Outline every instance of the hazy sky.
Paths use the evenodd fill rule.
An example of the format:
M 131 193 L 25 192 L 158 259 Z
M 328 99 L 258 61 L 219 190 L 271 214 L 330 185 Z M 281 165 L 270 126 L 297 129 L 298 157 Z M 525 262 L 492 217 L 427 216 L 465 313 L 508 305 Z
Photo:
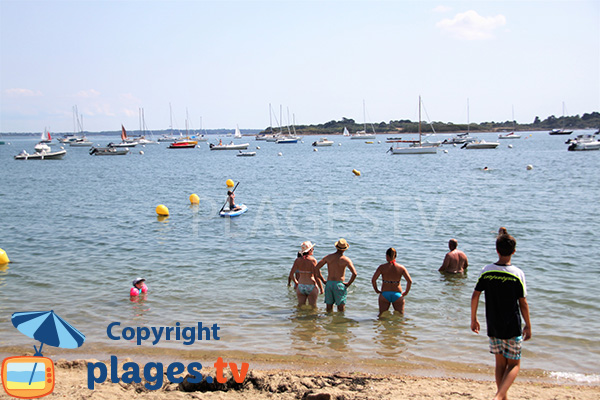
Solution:
M 269 103 L 278 119 L 282 105 L 285 126 L 289 109 L 298 124 L 315 124 L 348 117 L 363 123 L 363 99 L 369 123 L 398 119 L 418 120 L 418 98 L 421 94 L 430 120 L 460 123 L 467 123 L 467 102 L 469 98 L 471 122 L 512 120 L 512 107 L 517 122 L 530 123 L 536 117 L 561 116 L 563 101 L 570 116 L 600 110 L 600 1 L 136 1 L 54 1 L 0 0 L 0 132 L 37 132 L 48 126 L 54 132 L 73 131 L 73 106 L 77 105 L 86 131 L 119 130 L 122 123 L 131 131 L 139 128 L 138 109 L 143 106 L 149 130 L 167 129 L 170 124 L 169 102 L 172 106 L 174 128 L 184 128 L 187 108 L 191 127 L 218 128 L 263 128 L 269 125 Z

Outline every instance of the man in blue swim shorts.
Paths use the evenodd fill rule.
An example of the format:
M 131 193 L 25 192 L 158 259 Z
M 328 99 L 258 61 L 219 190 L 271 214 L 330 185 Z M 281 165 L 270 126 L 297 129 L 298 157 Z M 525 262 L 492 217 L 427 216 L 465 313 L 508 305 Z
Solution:
M 332 312 L 334 303 L 337 307 L 338 311 L 344 311 L 346 302 L 347 293 L 347 289 L 355 280 L 357 275 L 356 270 L 352 262 L 344 253 L 349 247 L 348 243 L 343 238 L 334 243 L 337 251 L 324 257 L 317 265 L 315 269 L 320 270 L 326 263 L 328 270 L 328 276 L 325 287 L 325 300 L 327 312 Z M 345 268 L 349 269 L 352 275 L 349 281 L 345 283 Z M 325 282 L 321 274 L 319 278 Z

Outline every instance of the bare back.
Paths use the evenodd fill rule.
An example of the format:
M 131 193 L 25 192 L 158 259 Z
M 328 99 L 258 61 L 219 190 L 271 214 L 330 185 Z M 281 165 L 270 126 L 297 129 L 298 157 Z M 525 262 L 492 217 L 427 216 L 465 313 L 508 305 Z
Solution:
M 457 273 L 462 273 L 468 266 L 468 260 L 466 254 L 458 249 L 454 249 L 446 254 L 443 264 L 439 270 L 440 272 Z
M 328 272 L 327 281 L 339 281 L 344 282 L 345 278 L 345 269 L 348 268 L 355 277 L 356 275 L 356 271 L 352 262 L 349 258 L 344 255 L 340 250 L 335 253 L 329 254 L 320 261 L 317 265 L 317 269 L 320 269 L 323 265 L 327 264 Z
M 315 267 L 317 263 L 316 259 L 312 256 L 307 256 L 306 258 L 302 257 L 298 257 L 294 262 L 292 269 L 292 273 L 297 274 L 297 280 L 299 284 L 316 284 Z

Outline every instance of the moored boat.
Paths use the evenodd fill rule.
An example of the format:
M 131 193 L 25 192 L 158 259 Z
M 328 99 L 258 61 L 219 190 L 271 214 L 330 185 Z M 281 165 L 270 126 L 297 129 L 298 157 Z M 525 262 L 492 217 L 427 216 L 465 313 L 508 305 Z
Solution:
M 393 140 L 398 143 L 403 142 L 411 144 L 407 147 L 399 147 L 397 144 L 397 147 L 390 147 L 389 151 L 393 154 L 436 154 L 438 145 L 423 145 L 422 141 L 421 120 L 421 98 L 419 95 L 419 129 L 418 133 L 419 135 L 419 140 Z
M 312 146 L 319 147 L 331 146 L 335 143 L 334 142 L 324 137 L 319 140 L 312 143 Z
M 227 145 L 220 143 L 216 145 L 211 143 L 210 145 L 209 143 L 210 150 L 244 150 L 248 148 L 249 147 L 249 143 L 237 144 L 231 143 Z
M 107 146 L 109 147 L 92 147 L 89 152 L 90 155 L 102 156 L 121 155 L 125 155 L 129 153 L 129 148 L 115 147 Z
M 487 142 L 484 140 L 479 140 L 481 141 L 476 141 L 468 143 L 466 143 L 460 148 L 471 149 L 494 149 L 498 147 L 499 146 L 499 142 Z
M 248 157 L 255 156 L 256 154 L 256 152 L 244 152 L 240 150 L 238 154 L 235 156 L 242 157 Z
M 197 141 L 187 140 L 178 140 L 178 141 L 171 143 L 168 147 L 168 148 L 173 149 L 194 148 L 197 146 Z
M 521 135 L 515 133 L 515 132 L 511 132 L 509 133 L 504 135 L 500 134 L 498 135 L 498 139 L 520 139 L 521 137 Z
M 600 150 L 600 142 L 593 135 L 589 134 L 584 134 L 582 135 L 578 135 L 575 139 L 571 140 L 567 151 L 581 151 Z
M 24 150 L 20 153 L 13 158 L 19 160 L 34 160 L 57 159 L 62 159 L 67 152 L 64 149 L 54 152 L 51 151 L 50 147 L 45 144 L 39 144 L 39 147 L 37 144 L 35 153 L 31 154 L 28 153 Z

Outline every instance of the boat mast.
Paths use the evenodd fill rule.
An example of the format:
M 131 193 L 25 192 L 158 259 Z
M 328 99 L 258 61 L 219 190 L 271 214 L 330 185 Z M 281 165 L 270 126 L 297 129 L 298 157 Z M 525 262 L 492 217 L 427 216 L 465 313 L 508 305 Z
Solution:
M 421 146 L 421 96 L 419 96 L 419 143 Z
M 173 137 L 173 133 L 172 116 L 172 108 L 171 103 L 169 103 L 170 113 L 170 127 L 171 137 Z
M 514 115 L 514 105 L 512 105 L 512 111 L 513 127 L 513 132 L 517 131 L 516 130 L 516 123 Z
M 467 137 L 470 133 L 470 124 L 469 107 L 469 98 L 467 98 L 467 118 L 468 126 Z
M 364 131 L 366 135 L 366 110 L 365 101 L 363 98 L 363 115 L 364 127 Z
M 271 103 L 269 103 L 269 109 L 270 123 L 270 127 L 271 135 L 273 135 L 273 131 L 272 118 L 272 110 Z

